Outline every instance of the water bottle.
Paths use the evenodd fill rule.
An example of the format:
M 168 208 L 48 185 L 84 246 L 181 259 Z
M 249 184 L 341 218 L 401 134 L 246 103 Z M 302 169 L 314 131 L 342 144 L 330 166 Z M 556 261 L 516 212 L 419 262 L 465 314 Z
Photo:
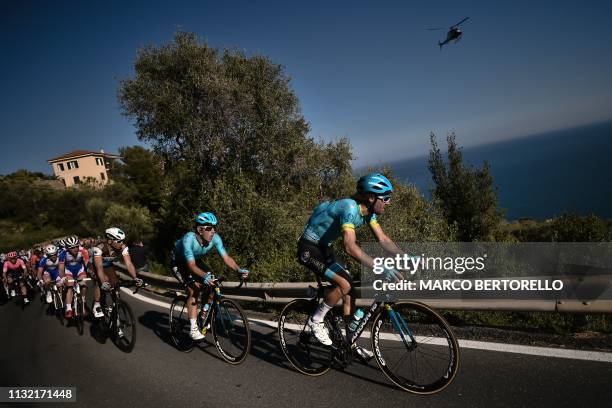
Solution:
M 205 335 L 209 326 L 209 325 L 206 324 L 206 319 L 208 312 L 210 308 L 210 303 L 206 303 L 203 307 L 201 314 L 202 324 L 201 334 Z
M 349 322 L 348 328 L 351 333 L 354 333 L 357 329 L 359 325 L 361 320 L 364 316 L 364 311 L 360 308 L 355 311 L 353 318 L 350 323 Z

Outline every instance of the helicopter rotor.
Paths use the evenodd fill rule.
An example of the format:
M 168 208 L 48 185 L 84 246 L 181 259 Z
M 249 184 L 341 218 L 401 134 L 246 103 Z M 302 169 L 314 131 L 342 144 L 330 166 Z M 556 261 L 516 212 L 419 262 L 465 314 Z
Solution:
M 459 22 L 450 27 L 450 29 L 456 28 L 457 27 L 464 22 L 470 18 L 468 17 L 467 17 L 463 19 Z

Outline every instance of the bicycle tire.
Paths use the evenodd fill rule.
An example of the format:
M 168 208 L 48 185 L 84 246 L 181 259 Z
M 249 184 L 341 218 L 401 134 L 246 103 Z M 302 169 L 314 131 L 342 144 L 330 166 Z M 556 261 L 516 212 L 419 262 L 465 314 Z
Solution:
M 75 313 L 76 311 L 75 321 L 77 329 L 78 334 L 82 336 L 84 331 L 84 321 L 83 312 L 84 314 L 83 300 L 81 296 L 75 294 L 76 298 L 76 308 Z
M 214 342 L 220 356 L 227 362 L 233 365 L 241 364 L 245 360 L 249 353 L 251 345 L 251 332 L 249 322 L 241 306 L 236 302 L 230 299 L 221 299 L 216 305 L 214 303 L 211 318 L 211 329 L 213 336 Z
M 405 301 L 393 304 L 381 310 L 375 317 L 372 324 L 373 329 L 371 339 L 374 354 L 380 368 L 387 378 L 404 390 L 416 394 L 431 394 L 439 392 L 446 388 L 454 379 L 457 373 L 459 365 L 459 348 L 457 340 L 450 326 L 442 316 L 430 307 L 418 302 Z M 402 326 L 408 329 L 398 330 L 398 325 Z M 424 370 L 419 374 L 419 368 Z
M 182 295 L 174 298 L 170 308 L 169 317 L 169 323 L 170 337 L 173 344 L 179 351 L 186 352 L 191 352 L 194 348 L 195 343 L 191 338 L 189 334 L 190 326 L 187 307 L 187 297 Z
M 134 348 L 136 340 L 136 322 L 131 308 L 128 303 L 120 299 L 117 299 L 114 312 L 112 314 L 113 318 L 111 322 L 112 328 L 111 333 L 114 344 L 122 351 L 127 353 L 131 352 Z
M 318 305 L 316 301 L 304 299 L 297 299 L 287 304 L 283 309 L 279 317 L 278 330 L 281 348 L 285 356 L 292 366 L 298 371 L 306 375 L 313 376 L 319 376 L 328 372 L 332 365 L 332 361 L 333 353 L 331 348 L 323 345 L 316 340 L 309 327 L 307 321 Z
M 62 297 L 60 293 L 54 290 L 53 295 L 53 300 L 54 314 L 59 321 L 62 326 L 64 326 L 64 319 L 63 304 Z

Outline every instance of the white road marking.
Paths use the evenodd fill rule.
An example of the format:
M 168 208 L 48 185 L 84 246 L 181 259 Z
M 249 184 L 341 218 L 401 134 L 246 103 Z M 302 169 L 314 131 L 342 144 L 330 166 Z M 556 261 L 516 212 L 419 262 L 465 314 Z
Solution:
M 482 341 L 464 340 L 459 340 L 459 344 L 461 348 L 493 351 L 538 356 L 592 361 L 612 363 L 612 352 L 606 352 L 566 349 L 559 348 L 539 347 Z M 164 308 L 169 309 L 172 304 L 149 298 L 145 296 L 137 294 L 133 294 L 131 290 L 122 287 L 121 290 L 130 296 L 144 302 Z M 276 329 L 278 324 L 277 322 L 254 318 L 249 318 L 249 322 L 262 326 Z M 445 344 L 446 340 L 442 338 L 430 339 L 429 343 L 441 345 Z M 383 334 L 382 339 L 395 340 L 399 338 L 390 334 Z M 370 338 L 370 332 L 363 331 L 361 338 Z M 287 324 L 286 327 L 297 329 L 298 325 Z

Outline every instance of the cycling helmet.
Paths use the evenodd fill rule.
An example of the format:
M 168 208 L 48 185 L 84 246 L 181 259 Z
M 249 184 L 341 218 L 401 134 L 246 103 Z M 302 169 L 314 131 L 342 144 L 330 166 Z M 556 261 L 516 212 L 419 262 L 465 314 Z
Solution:
M 113 227 L 106 229 L 105 234 L 107 238 L 108 239 L 113 241 L 120 242 L 124 240 L 125 238 L 125 233 L 120 229 L 116 227 Z
M 383 175 L 379 173 L 371 173 L 361 177 L 357 183 L 357 193 L 371 193 L 380 196 L 387 195 L 393 192 L 393 187 L 390 181 Z
M 44 248 L 44 252 L 46 256 L 51 256 L 57 254 L 58 250 L 58 249 L 55 245 L 51 244 L 49 245 L 48 245 Z
M 16 251 L 12 251 L 6 254 L 7 258 L 12 259 L 10 258 L 15 258 L 17 257 L 17 253 Z
M 79 247 L 80 244 L 78 238 L 79 237 L 73 236 L 66 239 L 65 242 L 67 248 L 72 248 Z
M 195 222 L 200 225 L 217 225 L 218 221 L 214 214 L 209 212 L 203 212 L 205 213 L 201 213 L 195 218 Z
M 58 241 L 57 239 L 57 243 L 58 247 L 63 248 L 67 247 L 66 246 L 65 240 L 63 239 L 59 239 Z

